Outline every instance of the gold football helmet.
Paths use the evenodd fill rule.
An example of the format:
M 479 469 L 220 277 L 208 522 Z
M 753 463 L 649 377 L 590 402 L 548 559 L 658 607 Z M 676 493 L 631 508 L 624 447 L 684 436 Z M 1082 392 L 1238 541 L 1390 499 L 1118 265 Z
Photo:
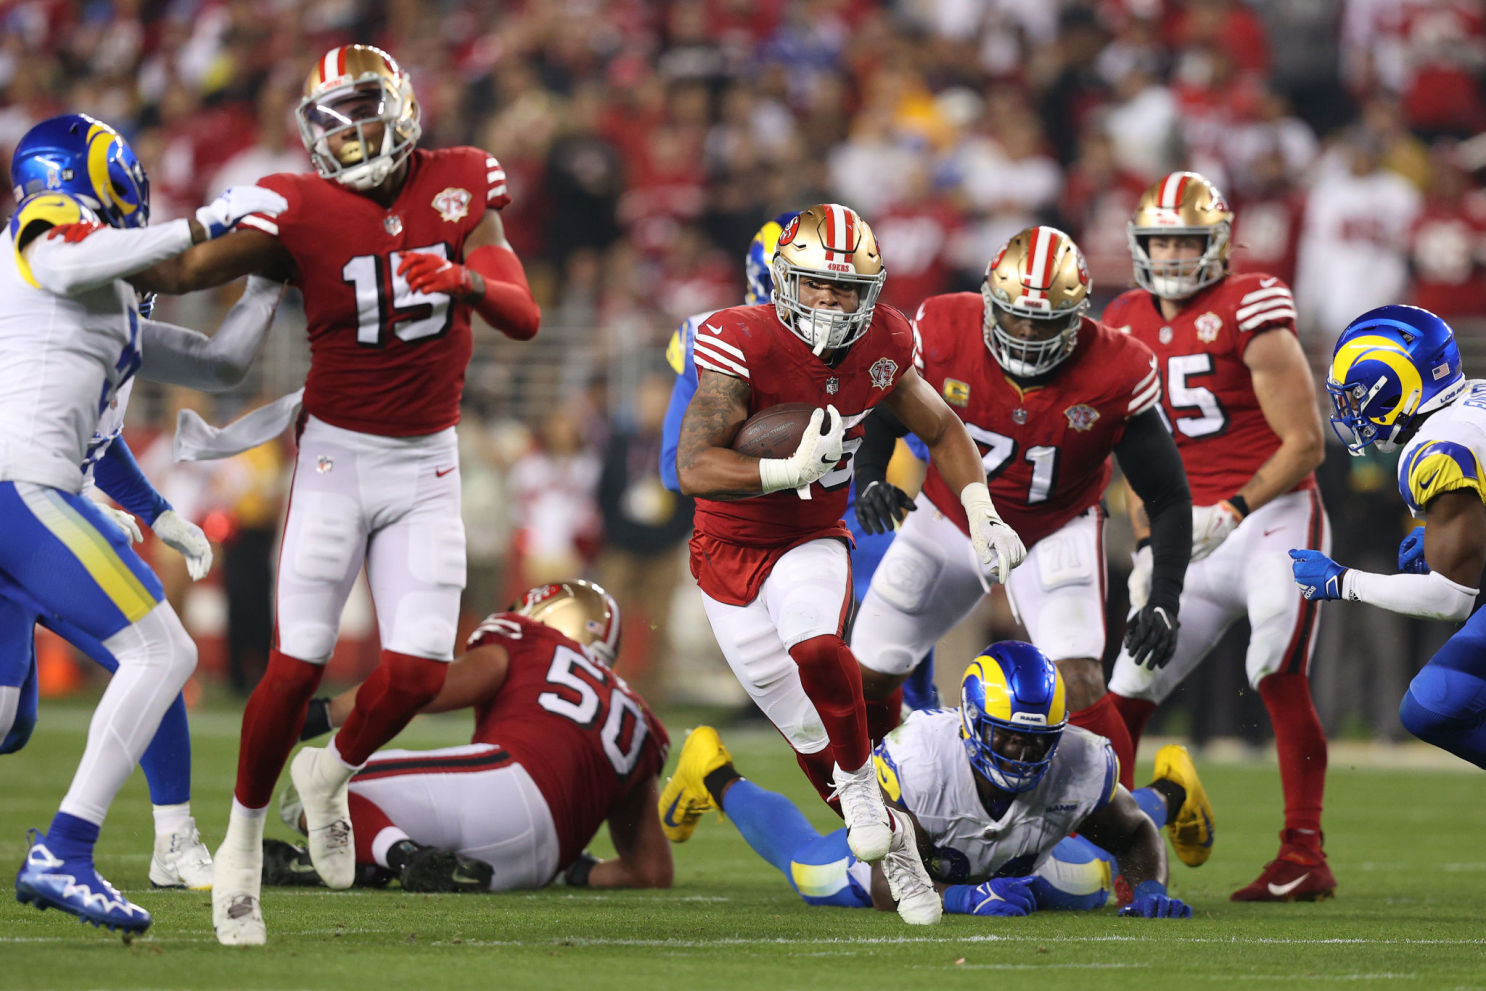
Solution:
M 781 322 L 809 345 L 814 353 L 847 346 L 866 333 L 887 274 L 873 230 L 852 209 L 836 204 L 819 204 L 799 213 L 780 233 L 772 263 L 774 285 L 771 297 Z M 858 304 L 852 312 L 805 306 L 800 298 L 801 278 L 811 278 L 849 285 L 858 291 Z
M 571 580 L 532 588 L 507 610 L 553 628 L 587 648 L 608 666 L 615 667 L 621 636 L 621 618 L 619 606 L 612 596 L 599 585 L 584 580 Z
M 1004 370 L 1014 376 L 1028 378 L 1047 373 L 1073 353 L 1082 317 L 1088 308 L 1092 284 L 1083 255 L 1069 235 L 1054 227 L 1038 226 L 1025 229 L 1008 240 L 988 264 L 981 290 L 985 301 L 983 334 L 987 347 Z M 1042 329 L 1034 339 L 1014 336 L 1003 326 L 1002 316 L 1029 319 Z
M 308 75 L 296 116 L 303 143 L 320 175 L 361 191 L 375 188 L 407 158 L 421 135 L 420 111 L 409 76 L 391 55 L 380 49 L 364 45 L 343 45 L 328 52 Z M 373 149 L 364 129 L 377 121 L 384 125 L 377 148 Z M 328 138 L 345 133 L 345 138 L 336 151 L 332 151 Z
M 1144 193 L 1127 230 L 1136 284 L 1161 298 L 1175 300 L 1188 297 L 1225 276 L 1231 244 L 1232 212 L 1220 191 L 1202 175 L 1192 172 L 1174 172 L 1159 180 Z M 1161 235 L 1195 235 L 1207 238 L 1204 250 L 1199 258 L 1154 261 L 1148 253 L 1148 238 Z

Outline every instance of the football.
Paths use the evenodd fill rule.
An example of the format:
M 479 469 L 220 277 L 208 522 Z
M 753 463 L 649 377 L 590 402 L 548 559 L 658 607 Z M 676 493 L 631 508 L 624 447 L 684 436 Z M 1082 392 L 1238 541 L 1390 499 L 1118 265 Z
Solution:
M 762 458 L 785 458 L 794 454 L 816 407 L 806 403 L 783 403 L 765 409 L 753 415 L 740 428 L 733 442 L 732 449 L 747 456 Z

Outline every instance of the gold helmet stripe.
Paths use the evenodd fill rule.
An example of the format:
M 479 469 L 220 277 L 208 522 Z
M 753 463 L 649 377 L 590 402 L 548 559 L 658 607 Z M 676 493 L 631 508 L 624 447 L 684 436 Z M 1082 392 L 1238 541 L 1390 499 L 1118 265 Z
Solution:
M 1163 180 L 1160 196 L 1160 206 L 1169 209 L 1176 209 L 1181 206 L 1188 182 L 1189 173 L 1183 172 L 1175 172 L 1170 174 Z
M 824 208 L 826 223 L 824 227 L 827 261 L 848 261 L 856 246 L 858 217 L 850 208 L 837 204 L 825 204 Z
M 1026 291 L 1024 297 L 1036 300 L 1046 299 L 1053 279 L 1054 270 L 1053 261 L 1057 240 L 1055 232 L 1050 228 L 1039 226 L 1032 230 L 1032 245 L 1024 284 Z

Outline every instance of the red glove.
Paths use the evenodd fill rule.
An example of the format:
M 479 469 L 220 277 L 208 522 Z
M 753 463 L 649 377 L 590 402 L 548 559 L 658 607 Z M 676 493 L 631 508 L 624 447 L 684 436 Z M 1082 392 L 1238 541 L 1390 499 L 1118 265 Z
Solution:
M 79 243 L 97 230 L 104 229 L 107 225 L 94 221 L 83 221 L 74 223 L 59 225 L 52 227 L 46 236 L 50 239 L 62 236 L 66 243 Z
M 409 286 L 413 291 L 426 294 L 439 293 L 447 294 L 456 299 L 461 299 L 475 291 L 468 268 L 431 253 L 410 252 L 403 255 L 397 274 L 406 278 Z

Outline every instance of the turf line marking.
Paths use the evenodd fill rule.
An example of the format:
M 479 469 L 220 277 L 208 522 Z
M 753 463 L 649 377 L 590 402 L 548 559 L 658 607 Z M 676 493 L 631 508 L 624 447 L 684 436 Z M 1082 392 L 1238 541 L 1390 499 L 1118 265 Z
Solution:
M 909 969 L 928 969 L 952 971 L 961 970 L 1021 971 L 1035 971 L 1059 969 L 1133 969 L 1148 968 L 1153 965 L 1146 963 L 1057 963 L 1041 964 L 1009 963 L 1007 964 L 953 964 L 930 967 L 915 965 Z
M 1335 975 L 1321 974 L 1233 975 L 1209 974 L 1202 975 L 1202 979 L 1215 980 L 1278 981 L 1335 981 L 1416 979 L 1419 975 L 1412 973 L 1356 973 Z

